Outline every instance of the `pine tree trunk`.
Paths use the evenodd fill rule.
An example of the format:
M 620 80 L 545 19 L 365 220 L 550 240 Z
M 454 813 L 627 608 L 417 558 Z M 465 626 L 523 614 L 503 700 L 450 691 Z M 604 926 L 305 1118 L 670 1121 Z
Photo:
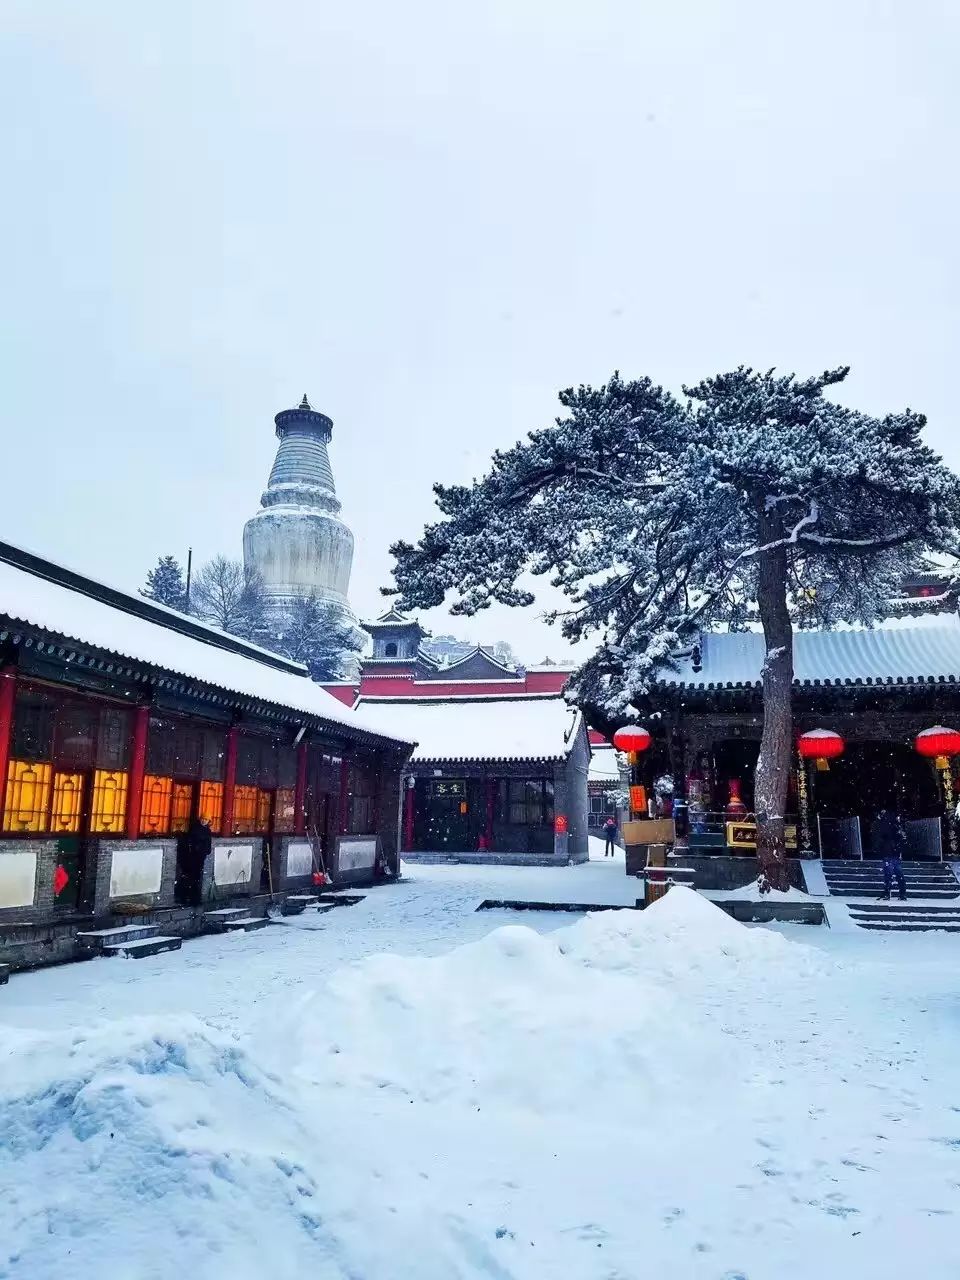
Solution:
M 786 601 L 787 555 L 784 546 L 760 555 L 758 578 L 758 603 L 766 650 L 762 679 L 764 720 L 761 744 L 755 777 L 755 809 L 758 827 L 759 886 L 762 892 L 789 889 L 789 875 L 785 844 L 785 815 L 792 750 L 793 629 Z M 763 517 L 761 521 L 761 543 L 773 542 L 784 535 L 779 522 Z

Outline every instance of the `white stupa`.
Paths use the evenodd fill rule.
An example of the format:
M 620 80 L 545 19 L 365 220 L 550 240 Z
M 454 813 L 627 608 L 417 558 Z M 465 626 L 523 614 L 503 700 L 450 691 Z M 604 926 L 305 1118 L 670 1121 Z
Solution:
M 353 533 L 342 520 L 327 449 L 333 430 L 332 419 L 310 407 L 306 394 L 298 407 L 281 411 L 275 416 L 276 432 L 280 442 L 259 511 L 244 525 L 243 548 L 245 568 L 260 575 L 272 608 L 281 614 L 296 597 L 311 596 L 336 604 L 351 623 L 356 624 L 348 599 L 354 547 Z

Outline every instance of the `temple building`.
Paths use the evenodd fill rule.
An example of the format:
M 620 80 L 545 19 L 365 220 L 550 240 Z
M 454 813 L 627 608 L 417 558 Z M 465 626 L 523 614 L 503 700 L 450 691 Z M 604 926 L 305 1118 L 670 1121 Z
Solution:
M 401 850 L 409 860 L 514 863 L 521 865 L 578 862 L 588 858 L 588 835 L 611 810 L 618 782 L 614 753 L 601 737 L 588 730 L 581 714 L 567 704 L 562 691 L 573 668 L 549 662 L 525 668 L 505 662 L 479 644 L 452 661 L 440 661 L 422 646 L 429 634 L 419 621 L 392 608 L 375 620 L 362 624 L 372 639 L 372 654 L 363 659 L 357 679 L 324 685 L 328 692 L 350 706 L 376 713 L 377 721 L 419 742 L 405 772 Z M 588 780 L 602 781 L 588 802 Z
M 328 416 L 312 408 L 305 394 L 298 407 L 284 410 L 275 415 L 275 432 L 280 441 L 259 511 L 244 525 L 243 552 L 246 571 L 259 575 L 273 609 L 280 614 L 298 597 L 311 596 L 336 605 L 351 622 L 355 622 L 348 598 L 354 548 L 353 533 L 340 517 L 341 504 L 337 497 L 328 451 L 334 425 Z
M 94 941 L 113 951 L 150 946 L 169 951 L 188 934 L 263 923 L 267 905 L 323 883 L 349 885 L 397 875 L 400 783 L 413 743 L 325 693 L 295 662 L 141 597 L 118 590 L 0 541 L 0 970 L 73 958 Z M 202 902 L 185 901 L 176 888 L 188 869 L 181 837 L 199 822 L 208 826 L 213 850 L 203 866 Z

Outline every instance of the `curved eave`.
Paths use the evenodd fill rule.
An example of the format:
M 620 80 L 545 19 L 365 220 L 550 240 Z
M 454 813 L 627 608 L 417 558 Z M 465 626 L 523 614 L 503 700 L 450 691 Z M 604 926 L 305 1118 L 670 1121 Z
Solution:
M 893 688 L 956 685 L 960 682 L 960 676 L 940 676 L 870 677 L 794 680 L 791 685 L 795 689 L 836 688 Z M 762 681 L 709 683 L 673 681 L 658 682 L 654 689 L 674 689 L 686 692 L 753 691 L 762 689 Z
M 103 649 L 4 615 L 5 621 L 0 622 L 0 644 L 9 638 L 16 649 L 22 646 L 50 659 L 84 670 L 128 680 L 131 684 L 181 695 L 218 707 L 235 709 L 283 724 L 303 725 L 331 736 L 372 745 L 392 747 L 406 753 L 416 746 L 414 742 L 381 734 L 368 728 L 250 696 L 241 691 L 215 685 L 169 668 L 162 668 L 111 650 Z
M 550 764 L 563 763 L 569 756 L 565 755 L 514 756 L 510 755 L 482 756 L 413 757 L 410 763 L 415 766 L 424 765 L 459 764 L 513 764 L 517 763 L 530 764 Z

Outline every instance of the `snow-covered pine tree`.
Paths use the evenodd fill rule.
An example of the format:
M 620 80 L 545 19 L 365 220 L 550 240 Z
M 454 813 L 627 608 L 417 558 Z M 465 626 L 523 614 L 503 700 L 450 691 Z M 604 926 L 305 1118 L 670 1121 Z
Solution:
M 434 486 L 443 521 L 428 526 L 418 544 L 395 543 L 394 593 L 402 608 L 434 607 L 452 595 L 451 613 L 471 615 L 493 602 L 528 606 L 535 596 L 521 580 L 526 573 L 545 576 L 570 599 L 570 608 L 550 614 L 571 641 L 597 635 L 601 643 L 570 681 L 568 691 L 599 727 L 610 729 L 645 707 L 658 674 L 670 669 L 705 627 L 762 625 L 768 651 L 763 671 L 764 726 L 755 785 L 762 887 L 787 887 L 784 820 L 791 755 L 792 632 L 799 601 L 825 627 L 842 620 L 873 623 L 918 555 L 958 547 L 960 482 L 920 437 L 926 419 L 910 410 L 878 419 L 838 405 L 822 394 L 847 376 L 846 367 L 803 380 L 742 367 L 687 388 L 685 405 L 646 378 L 563 391 L 559 399 L 568 413 L 507 451 L 495 453 L 489 474 L 467 486 Z
M 270 646 L 307 666 L 313 679 L 319 681 L 331 681 L 344 678 L 355 665 L 355 661 L 363 646 L 363 635 L 344 618 L 342 611 L 330 602 L 310 595 L 295 599 L 288 610 L 282 631 L 271 640 Z
M 185 602 L 185 586 L 182 568 L 173 555 L 159 556 L 157 564 L 147 575 L 145 586 L 141 591 L 142 595 L 174 609 L 183 610 Z

